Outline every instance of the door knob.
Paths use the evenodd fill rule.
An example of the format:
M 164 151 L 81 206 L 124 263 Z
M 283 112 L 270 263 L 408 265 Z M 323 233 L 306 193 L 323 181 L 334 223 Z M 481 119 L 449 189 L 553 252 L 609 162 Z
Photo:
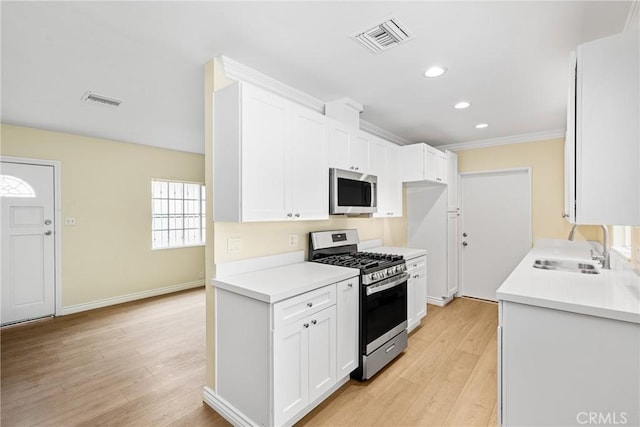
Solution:
M 468 235 L 465 231 L 463 234 L 463 237 L 467 237 Z
M 50 230 L 46 230 L 44 234 L 48 236 L 52 234 L 52 231 Z
M 48 219 L 44 221 L 45 226 L 46 225 L 49 225 L 53 222 L 49 219 Z
M 467 245 L 468 247 L 468 243 L 465 241 L 461 243 L 463 244 L 462 245 L 466 247 Z

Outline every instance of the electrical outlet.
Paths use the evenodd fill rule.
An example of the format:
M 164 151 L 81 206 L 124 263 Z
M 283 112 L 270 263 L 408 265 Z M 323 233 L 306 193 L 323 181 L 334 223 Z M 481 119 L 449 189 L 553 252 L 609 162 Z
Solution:
M 299 243 L 299 236 L 296 234 L 293 234 L 289 235 L 289 246 L 293 247 L 297 247 Z
M 74 217 L 66 217 L 65 220 L 65 225 L 70 226 L 75 226 L 76 224 L 76 218 Z
M 228 240 L 228 253 L 239 253 L 241 250 L 241 239 L 239 238 L 231 238 L 229 239 Z

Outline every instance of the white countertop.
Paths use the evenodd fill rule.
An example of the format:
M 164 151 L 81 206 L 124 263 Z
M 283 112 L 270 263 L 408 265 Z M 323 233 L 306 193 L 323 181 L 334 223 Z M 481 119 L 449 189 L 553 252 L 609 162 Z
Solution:
M 268 303 L 273 303 L 340 281 L 359 276 L 359 270 L 355 269 L 310 262 L 300 262 L 293 264 L 260 270 L 214 279 L 212 281 L 213 286 Z
M 427 251 L 423 249 L 408 248 L 396 247 L 390 247 L 383 246 L 369 249 L 365 249 L 366 252 L 381 253 L 389 254 L 394 255 L 401 255 L 407 260 L 420 256 L 426 255 Z
M 640 276 L 631 271 L 599 269 L 600 274 L 583 274 L 572 272 L 545 270 L 533 268 L 534 261 L 541 258 L 554 259 L 578 260 L 600 266 L 591 260 L 590 251 L 592 247 L 588 242 L 542 239 L 537 241 L 535 246 L 524 258 L 496 292 L 498 300 L 503 300 L 584 314 L 636 323 L 640 323 Z

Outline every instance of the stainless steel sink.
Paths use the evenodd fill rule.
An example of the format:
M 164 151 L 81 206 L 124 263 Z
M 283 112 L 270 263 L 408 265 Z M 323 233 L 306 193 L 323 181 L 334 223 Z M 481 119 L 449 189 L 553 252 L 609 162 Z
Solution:
M 545 270 L 565 271 L 585 274 L 599 274 L 599 272 L 595 266 L 591 264 L 578 261 L 569 260 L 547 259 L 536 259 L 532 267 Z

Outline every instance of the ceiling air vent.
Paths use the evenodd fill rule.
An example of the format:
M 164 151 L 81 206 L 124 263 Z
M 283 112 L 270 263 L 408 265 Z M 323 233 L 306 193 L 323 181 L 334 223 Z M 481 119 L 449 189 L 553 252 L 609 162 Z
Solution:
M 373 53 L 376 54 L 415 38 L 410 32 L 400 24 L 397 18 L 390 18 L 367 30 L 356 33 L 351 37 L 356 41 Z
M 86 102 L 92 102 L 98 104 L 114 107 L 118 107 L 123 101 L 119 99 L 104 96 L 87 91 L 81 99 Z

